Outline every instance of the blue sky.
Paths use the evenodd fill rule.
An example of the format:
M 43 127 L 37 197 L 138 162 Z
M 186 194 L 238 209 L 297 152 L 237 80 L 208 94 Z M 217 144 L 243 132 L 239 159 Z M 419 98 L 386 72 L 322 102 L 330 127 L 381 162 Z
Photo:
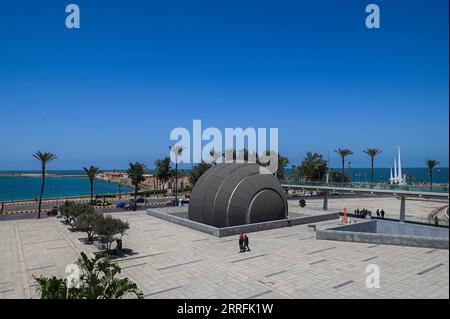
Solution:
M 29 1 L 5 1 L 0 7 L 0 170 L 40 168 L 31 155 L 38 150 L 55 152 L 60 158 L 50 166 L 54 169 L 75 169 L 92 164 L 107 168 L 125 168 L 130 161 L 143 161 L 151 167 L 154 160 L 167 155 L 170 131 L 176 127 L 192 128 L 192 119 L 201 119 L 204 127 L 279 127 L 279 150 L 297 164 L 308 150 L 321 153 L 337 168 L 340 162 L 333 150 L 343 146 L 356 152 L 351 158 L 353 167 L 369 167 L 368 157 L 361 152 L 369 146 L 384 149 L 375 166 L 390 166 L 398 144 L 402 147 L 403 166 L 423 166 L 426 158 L 435 158 L 448 167 L 449 96 L 448 91 L 449 67 L 448 0 L 376 1 L 381 9 L 381 29 L 365 29 L 365 7 L 371 1 L 263 1 L 227 0 L 203 1 Z M 65 26 L 65 6 L 71 2 L 79 5 L 81 12 L 81 29 L 68 31 Z

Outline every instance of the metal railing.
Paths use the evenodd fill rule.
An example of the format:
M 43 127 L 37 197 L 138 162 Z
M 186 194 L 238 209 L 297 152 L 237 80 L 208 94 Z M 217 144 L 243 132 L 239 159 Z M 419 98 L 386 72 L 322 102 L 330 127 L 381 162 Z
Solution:
M 424 185 L 397 185 L 382 183 L 363 183 L 357 182 L 349 183 L 335 182 L 331 182 L 327 183 L 323 181 L 314 182 L 308 181 L 282 181 L 281 183 L 284 185 L 307 186 L 328 187 L 345 188 L 356 189 L 379 190 L 405 191 L 420 192 L 445 193 L 449 193 L 449 184 L 441 185 L 433 185 L 430 189 L 430 186 Z

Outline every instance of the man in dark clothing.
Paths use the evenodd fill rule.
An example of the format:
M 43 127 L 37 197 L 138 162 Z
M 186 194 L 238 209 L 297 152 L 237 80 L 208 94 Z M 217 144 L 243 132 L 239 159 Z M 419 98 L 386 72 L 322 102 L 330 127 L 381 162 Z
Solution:
M 245 233 L 244 235 L 244 252 L 247 248 L 248 251 L 252 251 L 251 250 L 249 247 L 249 239 L 247 235 Z
M 385 213 L 383 209 L 382 209 L 380 213 L 381 214 L 381 218 L 384 219 Z
M 439 224 L 439 219 L 437 215 L 435 215 L 434 218 L 434 222 L 435 226 L 438 226 Z
M 380 212 L 378 208 L 376 211 L 376 212 L 378 219 L 380 216 Z
M 244 234 L 242 233 L 240 233 L 239 238 L 239 244 L 240 252 L 244 252 L 245 251 L 244 244 Z

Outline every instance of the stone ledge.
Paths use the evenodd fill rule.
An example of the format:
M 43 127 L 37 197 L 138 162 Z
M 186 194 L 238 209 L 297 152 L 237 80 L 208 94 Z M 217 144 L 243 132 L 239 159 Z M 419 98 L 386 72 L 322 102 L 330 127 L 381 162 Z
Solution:
M 164 220 L 212 235 L 218 237 L 223 237 L 235 235 L 244 232 L 248 233 L 273 229 L 289 226 L 287 220 L 278 220 L 258 223 L 228 227 L 220 228 L 204 224 L 189 220 L 153 209 L 147 209 L 147 214 Z M 302 217 L 291 218 L 291 226 L 313 223 L 336 219 L 338 218 L 339 213 L 326 213 L 321 215 Z

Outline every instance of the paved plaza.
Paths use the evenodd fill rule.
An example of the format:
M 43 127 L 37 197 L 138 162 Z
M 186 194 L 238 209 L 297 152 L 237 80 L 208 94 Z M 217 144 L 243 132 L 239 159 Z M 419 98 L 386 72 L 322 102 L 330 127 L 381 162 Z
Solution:
M 251 252 L 240 253 L 236 236 L 219 238 L 149 216 L 144 211 L 112 213 L 116 217 L 129 221 L 130 228 L 123 242 L 124 248 L 131 248 L 135 254 L 117 261 L 122 268 L 122 275 L 131 278 L 144 292 L 145 298 L 449 298 L 449 250 L 315 240 L 314 230 L 306 225 L 276 229 L 249 234 Z M 86 237 L 84 233 L 72 232 L 56 218 L 39 220 L 29 219 L 0 221 L 0 298 L 37 298 L 36 287 L 32 275 L 65 276 L 65 267 L 77 259 L 81 250 L 90 253 L 96 250 L 94 246 L 84 244 L 77 239 Z M 380 288 L 366 288 L 366 267 L 370 264 L 376 264 L 380 270 Z M 316 224 L 319 230 L 335 226 L 337 221 L 329 221 Z

